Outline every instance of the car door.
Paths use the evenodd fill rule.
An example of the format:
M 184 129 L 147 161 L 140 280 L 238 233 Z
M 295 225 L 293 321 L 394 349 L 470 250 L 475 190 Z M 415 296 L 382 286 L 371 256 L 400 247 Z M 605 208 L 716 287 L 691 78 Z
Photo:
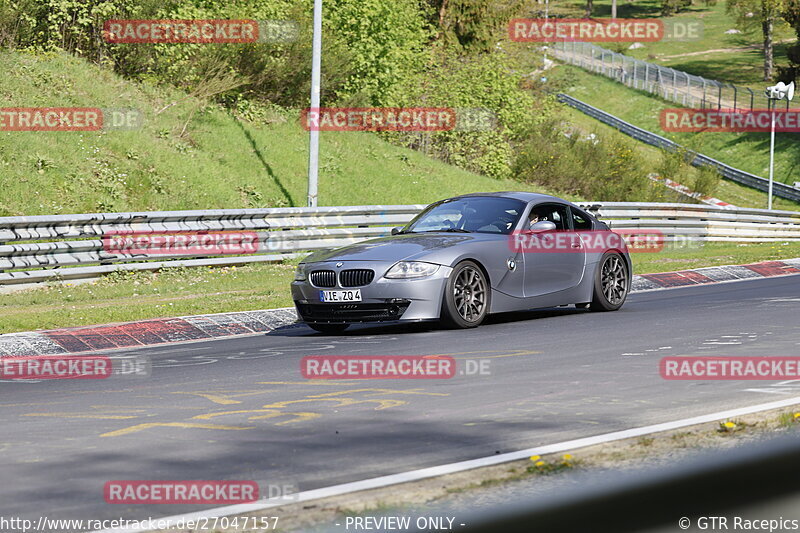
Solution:
M 528 244 L 522 254 L 524 267 L 524 297 L 535 297 L 566 290 L 578 285 L 583 278 L 586 258 L 585 250 L 581 240 L 573 228 L 572 213 L 568 205 L 557 203 L 541 203 L 532 206 L 527 215 L 529 220 L 534 216 L 538 216 L 539 220 L 548 220 L 556 225 L 557 229 L 528 235 Z

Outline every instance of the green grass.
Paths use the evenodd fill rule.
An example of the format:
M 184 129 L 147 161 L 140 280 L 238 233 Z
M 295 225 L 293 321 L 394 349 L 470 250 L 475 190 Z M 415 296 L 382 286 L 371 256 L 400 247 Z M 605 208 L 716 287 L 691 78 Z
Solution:
M 550 80 L 554 88 L 638 126 L 666 137 L 688 148 L 712 157 L 732 166 L 763 177 L 768 175 L 769 151 L 769 133 L 680 133 L 664 132 L 659 125 L 659 114 L 662 109 L 673 108 L 677 106 L 642 91 L 629 88 L 603 76 L 592 74 L 572 65 L 559 65 L 553 69 Z M 800 157 L 800 134 L 776 134 L 775 169 L 775 180 L 791 184 L 797 179 L 798 164 Z M 766 207 L 766 194 L 753 190 L 748 193 L 726 186 L 717 193 L 720 198 L 736 205 Z M 776 198 L 776 209 L 799 209 L 799 204 Z M 731 192 L 736 198 L 727 198 L 724 192 Z
M 104 107 L 132 107 L 143 111 L 146 123 L 141 130 L 94 132 L 0 132 L 0 216 L 80 213 L 84 212 L 292 206 L 306 206 L 308 133 L 299 126 L 299 119 L 277 111 L 261 112 L 254 121 L 241 120 L 216 106 L 203 106 L 201 102 L 169 89 L 127 82 L 105 69 L 65 54 L 35 55 L 0 50 L 0 107 L 79 106 Z M 388 144 L 372 133 L 325 132 L 321 135 L 319 205 L 332 205 L 425 203 L 461 193 L 496 190 L 535 190 L 548 193 L 534 184 L 497 180 L 467 172 L 431 158 L 422 153 Z
M 297 261 L 280 264 L 256 264 L 239 267 L 179 269 L 166 269 L 156 273 L 143 272 L 111 274 L 94 283 L 74 284 L 52 283 L 39 288 L 5 294 L 0 299 L 0 333 L 129 321 L 152 318 L 223 312 L 252 310 L 292 306 L 289 287 Z M 800 257 L 800 243 L 773 243 L 740 245 L 735 243 L 708 243 L 701 248 L 669 249 L 659 253 L 633 253 L 634 273 L 641 274 L 729 264 L 744 264 L 767 260 Z
M 296 262 L 281 264 L 256 264 L 239 267 L 209 268 L 175 268 L 153 273 L 147 272 L 115 273 L 104 277 L 93 283 L 71 284 L 54 282 L 38 288 L 5 294 L 0 297 L 0 333 L 139 320 L 151 318 L 284 307 L 293 305 L 289 290 Z

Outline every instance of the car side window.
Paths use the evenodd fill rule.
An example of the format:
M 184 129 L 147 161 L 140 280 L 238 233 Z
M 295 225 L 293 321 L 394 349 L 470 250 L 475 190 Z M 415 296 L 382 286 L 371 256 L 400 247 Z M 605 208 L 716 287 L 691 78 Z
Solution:
M 592 223 L 590 218 L 584 213 L 576 209 L 571 208 L 573 224 L 573 229 L 577 231 L 582 230 L 590 230 L 592 227 Z
M 554 204 L 543 204 L 532 207 L 529 217 L 529 223 L 533 223 L 539 221 L 550 221 L 555 224 L 557 230 L 566 230 L 570 228 L 568 221 L 568 208 L 565 206 Z

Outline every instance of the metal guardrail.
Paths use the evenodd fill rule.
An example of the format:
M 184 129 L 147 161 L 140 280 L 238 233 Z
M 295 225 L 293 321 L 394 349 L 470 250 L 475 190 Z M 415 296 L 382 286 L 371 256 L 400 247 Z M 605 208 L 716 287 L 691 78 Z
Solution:
M 92 278 L 115 271 L 156 270 L 167 267 L 222 266 L 261 262 L 275 262 L 294 257 L 297 253 L 342 246 L 366 239 L 390 234 L 391 227 L 405 224 L 425 206 L 419 205 L 394 206 L 349 206 L 337 207 L 118 213 L 17 217 L 0 217 L 0 285 Z M 218 246 L 172 246 L 156 239 L 165 234 L 174 238 L 187 234 L 197 236 L 224 235 L 229 245 L 227 252 Z M 144 249 L 135 243 L 124 244 L 124 238 L 147 236 Z
M 560 92 L 557 96 L 558 100 L 638 140 L 669 151 L 685 150 L 682 146 L 661 136 L 633 125 L 608 113 Z M 764 192 L 768 191 L 768 180 L 764 178 L 735 168 L 702 154 L 686 150 L 687 154 L 692 158 L 690 164 L 697 167 L 706 166 L 714 168 L 725 178 L 735 182 Z M 773 186 L 773 195 L 800 203 L 800 190 L 780 182 L 774 181 Z
M 721 207 L 693 204 L 607 202 L 605 203 L 580 203 L 581 206 L 596 215 L 613 229 L 629 229 L 657 230 L 668 241 L 735 242 L 755 242 L 796 241 L 800 240 L 800 212 Z
M 156 270 L 168 267 L 221 266 L 263 262 L 274 262 L 297 256 L 301 252 L 333 248 L 388 234 L 392 227 L 405 224 L 425 207 L 421 205 L 395 205 L 391 206 L 345 206 L 341 207 L 115 213 L 18 217 L 0 217 L 0 285 L 7 285 L 92 278 L 115 271 Z M 651 229 L 660 231 L 667 240 L 729 241 L 752 242 L 800 240 L 800 212 L 732 208 L 690 204 L 628 203 L 588 203 L 583 206 L 598 215 L 614 229 Z M 226 251 L 219 248 L 166 246 L 159 236 L 178 236 L 187 234 L 198 236 L 224 235 L 234 246 Z M 136 244 L 136 236 L 145 236 L 146 245 Z M 127 237 L 134 242 L 133 248 L 121 245 Z

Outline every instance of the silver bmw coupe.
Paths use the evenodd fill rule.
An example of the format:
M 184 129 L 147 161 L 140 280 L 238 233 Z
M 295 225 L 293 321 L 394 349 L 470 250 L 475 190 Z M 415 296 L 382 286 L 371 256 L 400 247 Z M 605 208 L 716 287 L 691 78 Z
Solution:
M 391 235 L 309 255 L 297 268 L 291 291 L 299 316 L 310 327 L 323 333 L 339 333 L 353 323 L 440 320 L 452 327 L 467 328 L 480 325 L 488 314 L 568 305 L 602 311 L 614 311 L 622 306 L 630 289 L 632 265 L 625 241 L 605 224 L 574 204 L 553 196 L 522 192 L 495 192 L 470 194 L 442 200 L 429 206 L 404 227 L 392 229 Z

